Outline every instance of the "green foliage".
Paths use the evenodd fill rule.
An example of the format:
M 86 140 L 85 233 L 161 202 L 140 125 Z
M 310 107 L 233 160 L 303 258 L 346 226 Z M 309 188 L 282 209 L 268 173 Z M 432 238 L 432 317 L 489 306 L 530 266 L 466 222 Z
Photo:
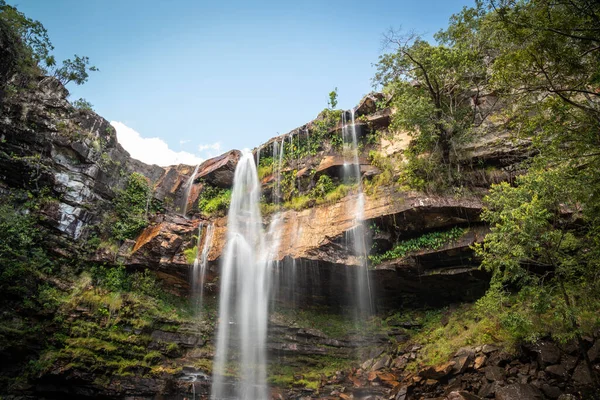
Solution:
M 99 71 L 95 66 L 89 66 L 89 58 L 85 56 L 81 56 L 75 55 L 73 60 L 69 59 L 64 60 L 62 66 L 54 71 L 54 75 L 64 86 L 71 82 L 75 82 L 78 86 L 88 81 L 90 71 Z
M 132 173 L 129 178 L 125 189 L 118 191 L 113 203 L 116 220 L 112 223 L 112 236 L 118 240 L 122 240 L 134 238 L 148 223 L 147 213 L 150 202 L 151 189 L 148 180 L 142 175 L 138 173 Z
M 259 179 L 262 179 L 272 174 L 274 169 L 274 162 L 273 157 L 261 157 L 259 161 L 258 170 L 257 169 Z
M 341 140 L 341 135 L 337 134 L 333 129 L 341 120 L 342 110 L 336 110 L 324 109 L 319 115 L 319 117 L 309 126 L 310 136 L 310 142 L 308 146 L 308 154 L 315 155 L 321 148 L 326 139 L 332 141 Z M 332 143 L 333 148 L 342 148 L 341 143 L 338 147 Z
M 99 71 L 96 67 L 90 66 L 88 57 L 75 55 L 73 59 L 64 60 L 61 67 L 55 68 L 56 60 L 51 53 L 54 48 L 43 25 L 38 21 L 28 18 L 15 7 L 7 5 L 5 1 L 0 0 L 0 26 L 11 33 L 6 36 L 9 40 L 8 47 L 14 49 L 12 57 L 16 61 L 17 69 L 25 80 L 29 77 L 50 72 L 63 84 L 74 82 L 79 85 L 86 82 L 90 71 Z
M 80 98 L 72 103 L 72 104 L 76 109 L 80 110 L 93 111 L 93 105 L 89 102 L 83 98 Z
M 338 91 L 337 86 L 334 90 L 329 93 L 329 97 L 328 106 L 330 109 L 335 109 L 337 106 L 338 100 L 337 102 L 338 95 Z
M 186 248 L 183 252 L 187 262 L 190 265 L 194 264 L 195 261 L 197 257 L 198 252 L 198 248 L 199 247 L 195 246 L 194 247 L 187 249 Z
M 392 105 L 396 110 L 392 118 L 391 128 L 395 130 L 406 131 L 413 136 L 409 153 L 415 156 L 425 153 L 434 153 L 439 156 L 438 160 L 445 169 L 453 169 L 456 162 L 453 157 L 457 143 L 465 139 L 473 127 L 481 123 L 485 116 L 481 111 L 471 105 L 474 91 L 477 99 L 488 83 L 485 59 L 487 55 L 486 48 L 479 41 L 473 42 L 471 46 L 447 45 L 432 45 L 415 35 L 401 36 L 392 31 L 385 38 L 386 42 L 395 48 L 396 52 L 382 55 L 377 65 L 378 71 L 374 79 L 374 83 L 383 85 L 385 92 L 390 94 Z M 437 35 L 438 40 L 447 42 L 448 33 L 443 32 Z
M 36 225 L 36 219 L 34 213 L 39 204 L 32 198 L 24 204 L 19 205 L 13 202 L 13 199 L 0 199 L 0 266 L 0 290 L 3 298 L 12 298 L 22 300 L 36 292 L 36 276 L 51 272 L 53 267 L 53 262 L 49 259 L 41 245 L 42 241 L 42 235 Z
M 315 198 L 322 199 L 336 188 L 336 186 L 329 176 L 324 174 L 319 177 L 313 189 L 313 194 Z
M 431 232 L 418 237 L 400 242 L 395 245 L 393 249 L 389 250 L 383 254 L 368 255 L 372 265 L 377 265 L 385 261 L 403 257 L 412 252 L 423 250 L 436 250 L 462 237 L 468 230 L 464 228 L 455 227 L 448 231 L 438 232 Z
M 418 353 L 417 359 L 407 366 L 407 370 L 416 370 L 425 366 L 438 365 L 451 359 L 460 348 L 485 344 L 494 344 L 498 346 L 504 346 L 508 352 L 512 350 L 510 335 L 500 324 L 497 318 L 483 310 L 478 306 L 465 304 L 453 309 L 430 310 L 412 317 L 423 325 L 411 335 L 411 342 L 422 344 L 422 348 Z
M 207 216 L 210 216 L 220 214 L 224 214 L 228 209 L 230 204 L 232 191 L 229 189 L 225 189 L 209 185 L 210 184 L 204 184 L 198 199 L 198 208 L 201 213 Z
M 600 304 L 599 258 L 600 253 L 596 214 L 587 214 L 600 205 L 590 193 L 596 194 L 597 189 L 582 182 L 580 172 L 561 165 L 554 168 L 531 168 L 528 174 L 518 178 L 516 187 L 504 183 L 494 186 L 485 200 L 487 205 L 482 214 L 482 219 L 491 225 L 491 232 L 487 235 L 483 244 L 475 247 L 478 255 L 482 257 L 482 267 L 493 273 L 493 283 L 488 296 L 495 298 L 507 297 L 505 293 L 508 283 L 519 291 L 514 306 L 503 315 L 503 322 L 516 338 L 530 340 L 549 334 L 560 340 L 569 340 L 584 334 L 600 324 L 600 318 L 592 317 Z M 587 230 L 571 224 L 580 219 L 587 222 Z M 583 210 L 572 215 L 564 214 L 564 209 Z
M 365 193 L 372 195 L 376 193 L 377 189 L 384 186 L 389 186 L 393 184 L 394 172 L 394 162 L 391 156 L 387 156 L 375 150 L 370 150 L 368 158 L 370 163 L 381 171 L 380 173 L 365 182 L 364 187 Z

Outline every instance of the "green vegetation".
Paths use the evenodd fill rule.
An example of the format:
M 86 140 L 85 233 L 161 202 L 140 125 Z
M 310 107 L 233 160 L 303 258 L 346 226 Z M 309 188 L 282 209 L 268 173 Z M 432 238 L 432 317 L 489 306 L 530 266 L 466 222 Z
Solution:
M 418 353 L 417 359 L 413 361 L 407 366 L 407 370 L 416 370 L 424 366 L 441 364 L 451 359 L 458 350 L 463 347 L 487 344 L 493 344 L 504 347 L 506 351 L 515 351 L 514 343 L 511 339 L 509 332 L 503 329 L 496 318 L 492 317 L 479 306 L 465 304 L 452 309 L 444 308 L 444 309 L 413 313 L 410 318 L 413 322 L 422 324 L 420 328 L 410 332 L 410 342 L 419 344 L 423 346 Z
M 259 179 L 262 179 L 272 174 L 274 170 L 274 162 L 272 157 L 261 157 L 259 161 L 258 170 L 257 169 Z
M 424 250 L 436 250 L 462 237 L 469 229 L 464 228 L 455 227 L 448 231 L 438 232 L 430 232 L 418 237 L 402 241 L 395 245 L 394 248 L 382 254 L 368 255 L 372 265 L 378 265 L 385 261 L 403 257 L 412 252 Z
M 151 189 L 148 180 L 142 175 L 138 173 L 132 173 L 129 178 L 125 189 L 118 191 L 113 203 L 114 207 L 114 213 L 110 220 L 112 235 L 115 239 L 119 240 L 132 239 L 148 224 L 148 215 L 150 203 Z
M 74 369 L 93 372 L 101 379 L 115 376 L 144 375 L 159 373 L 169 368 L 168 358 L 174 354 L 173 349 L 159 343 L 158 349 L 150 350 L 148 346 L 152 340 L 149 334 L 155 328 L 165 329 L 165 322 L 176 323 L 190 320 L 194 314 L 184 304 L 163 292 L 152 274 L 147 271 L 141 273 L 127 274 L 123 267 L 111 268 L 97 267 L 92 269 L 92 274 L 83 273 L 77 280 L 70 291 L 60 293 L 57 298 L 57 310 L 54 315 L 59 329 L 50 340 L 51 345 L 37 361 L 30 364 L 30 373 L 37 374 L 59 364 L 65 370 Z M 78 313 L 78 318 L 67 318 Z
M 231 189 L 225 189 L 213 186 L 205 183 L 199 196 L 198 203 L 198 208 L 201 213 L 206 216 L 219 215 L 223 215 L 229 207 L 231 199 Z
M 371 150 L 368 156 L 369 162 L 380 170 L 380 173 L 368 180 L 364 181 L 364 189 L 365 193 L 372 195 L 376 193 L 379 188 L 392 185 L 394 178 L 394 160 L 391 156 L 387 156 L 376 150 Z
M 80 99 L 73 101 L 72 104 L 76 109 L 81 110 L 89 111 L 93 111 L 93 105 L 89 102 L 83 98 L 80 98 Z
M 329 97 L 328 106 L 330 109 L 335 109 L 337 106 L 338 90 L 337 86 L 334 90 L 329 93 Z

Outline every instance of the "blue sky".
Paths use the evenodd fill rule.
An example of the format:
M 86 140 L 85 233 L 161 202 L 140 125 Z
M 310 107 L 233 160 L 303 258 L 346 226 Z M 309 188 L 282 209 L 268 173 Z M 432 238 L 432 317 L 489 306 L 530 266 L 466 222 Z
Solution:
M 170 1 L 127 0 L 8 0 L 28 16 L 41 21 L 49 31 L 58 61 L 76 54 L 87 55 L 100 72 L 92 74 L 88 83 L 82 86 L 68 85 L 72 100 L 83 97 L 92 103 L 96 112 L 115 124 L 119 132 L 119 139 L 134 157 L 161 164 L 176 162 L 190 163 L 233 149 L 253 148 L 274 136 L 288 131 L 311 120 L 327 105 L 328 93 L 338 87 L 340 108 L 348 109 L 357 104 L 361 97 L 372 90 L 371 79 L 375 70 L 373 66 L 381 52 L 381 34 L 391 27 L 421 32 L 427 37 L 447 26 L 448 18 L 466 5 L 472 5 L 473 0 L 417 1 L 237 1 L 174 0 Z

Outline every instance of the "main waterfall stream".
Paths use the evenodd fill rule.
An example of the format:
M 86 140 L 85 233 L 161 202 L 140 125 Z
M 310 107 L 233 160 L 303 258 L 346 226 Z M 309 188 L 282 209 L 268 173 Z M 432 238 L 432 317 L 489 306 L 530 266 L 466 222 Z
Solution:
M 235 171 L 231 201 L 228 217 L 227 240 L 221 267 L 220 306 L 215 359 L 213 369 L 212 399 L 234 398 L 251 400 L 268 399 L 268 392 L 266 381 L 266 341 L 268 317 L 268 305 L 270 293 L 269 252 L 265 247 L 264 234 L 259 206 L 260 194 L 260 184 L 252 153 L 245 153 L 240 159 Z M 230 369 L 239 370 L 240 382 L 233 386 L 227 383 L 225 376 Z

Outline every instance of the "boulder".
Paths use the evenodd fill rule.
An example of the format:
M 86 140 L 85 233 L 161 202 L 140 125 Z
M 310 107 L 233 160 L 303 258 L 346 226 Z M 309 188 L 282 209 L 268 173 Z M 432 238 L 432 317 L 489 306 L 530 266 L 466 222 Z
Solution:
M 236 166 L 241 156 L 241 152 L 238 150 L 232 150 L 222 155 L 211 159 L 210 159 L 201 164 L 198 169 L 195 180 L 201 179 L 216 187 L 229 188 L 233 185 L 233 180 Z
M 485 376 L 487 380 L 492 381 L 504 381 L 506 377 L 506 372 L 503 368 L 495 366 L 489 366 L 485 368 Z
M 556 377 L 560 378 L 564 378 L 567 376 L 567 372 L 565 368 L 562 364 L 557 364 L 559 365 L 550 365 L 544 370 L 548 373 Z
M 588 356 L 591 362 L 594 362 L 600 360 L 600 339 L 597 339 L 594 344 L 588 351 Z
M 580 362 L 575 369 L 572 375 L 572 380 L 577 384 L 583 386 L 592 385 L 592 380 L 588 369 L 584 362 Z
M 449 393 L 447 397 L 448 400 L 482 400 L 482 398 L 464 391 L 452 391 L 454 392 Z
M 533 348 L 534 351 L 538 353 L 538 362 L 542 365 L 546 365 L 555 364 L 559 363 L 561 354 L 559 349 L 553 342 L 543 341 L 536 344 Z
M 517 383 L 502 387 L 501 387 L 496 390 L 495 397 L 496 400 L 543 400 L 544 397 L 540 390 L 533 386 L 528 384 L 523 384 Z
M 425 368 L 419 371 L 419 376 L 426 379 L 439 379 L 447 376 L 451 373 L 455 363 L 451 361 L 434 367 L 433 366 Z

